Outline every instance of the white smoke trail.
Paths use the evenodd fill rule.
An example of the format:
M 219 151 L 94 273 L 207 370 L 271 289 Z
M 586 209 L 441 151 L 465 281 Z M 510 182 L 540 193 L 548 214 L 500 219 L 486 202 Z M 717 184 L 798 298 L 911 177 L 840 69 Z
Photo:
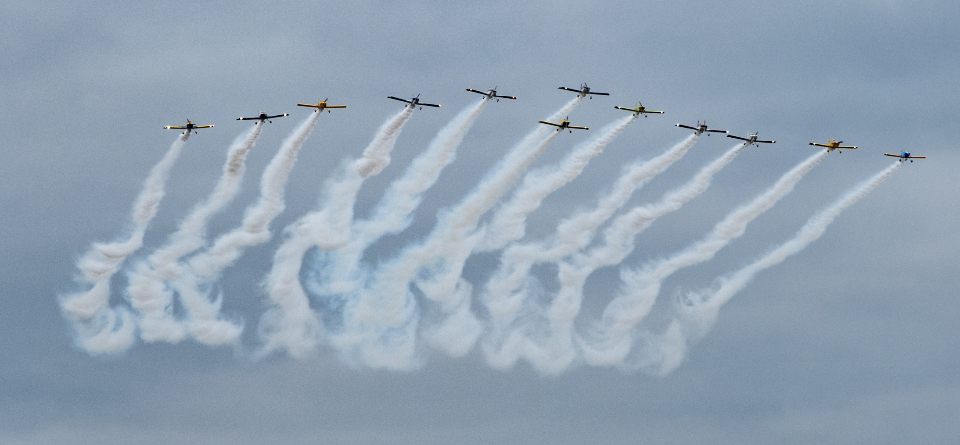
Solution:
M 648 365 L 661 374 L 669 373 L 678 366 L 689 343 L 698 340 L 709 331 L 717 317 L 720 307 L 750 283 L 757 273 L 781 263 L 789 257 L 800 252 L 820 237 L 839 214 L 863 198 L 895 172 L 902 163 L 897 161 L 869 179 L 859 184 L 836 201 L 810 218 L 807 222 L 793 237 L 762 257 L 733 273 L 717 279 L 717 286 L 713 289 L 689 293 L 678 308 L 680 315 L 670 326 L 671 335 L 665 335 L 660 338 L 656 350 L 673 352 L 665 357 L 675 357 L 679 355 L 679 359 L 664 360 L 658 357 L 648 360 Z
M 132 315 L 124 308 L 110 308 L 110 280 L 124 260 L 142 246 L 145 231 L 157 212 L 159 204 L 165 194 L 165 185 L 172 167 L 178 159 L 184 144 L 189 137 L 189 132 L 184 132 L 172 145 L 165 155 L 151 170 L 144 183 L 144 187 L 134 204 L 131 218 L 133 233 L 124 241 L 106 244 L 96 243 L 77 263 L 82 275 L 77 279 L 92 287 L 88 291 L 61 296 L 59 302 L 64 314 L 73 324 L 78 336 L 77 345 L 92 354 L 117 352 L 128 349 L 134 340 L 135 325 Z
M 575 253 L 572 257 L 559 263 L 558 276 L 561 287 L 545 312 L 546 320 L 545 326 L 538 329 L 531 328 L 531 320 L 525 320 L 524 326 L 514 327 L 507 341 L 517 351 L 523 352 L 539 371 L 547 373 L 557 373 L 567 368 L 577 356 L 574 332 L 574 320 L 579 314 L 583 299 L 583 288 L 587 279 L 593 272 L 601 267 L 620 264 L 633 249 L 633 241 L 637 235 L 652 224 L 657 218 L 677 210 L 687 202 L 703 193 L 709 186 L 714 175 L 725 167 L 745 148 L 745 144 L 738 144 L 723 155 L 704 167 L 686 184 L 664 196 L 659 202 L 636 208 L 616 218 L 605 231 L 604 243 L 584 253 Z M 538 342 L 523 336 L 526 331 L 546 332 L 545 338 Z M 505 365 L 511 365 L 519 357 L 511 355 Z
M 825 158 L 828 152 L 824 150 L 815 154 L 786 173 L 770 188 L 750 202 L 736 209 L 715 225 L 713 231 L 700 241 L 671 257 L 634 271 L 625 270 L 621 272 L 621 291 L 606 307 L 599 327 L 595 333 L 596 338 L 582 341 L 580 345 L 589 364 L 608 365 L 622 362 L 632 347 L 632 338 L 629 331 L 650 312 L 663 280 L 681 268 L 707 261 L 732 240 L 742 235 L 749 223 L 772 206 L 792 190 L 797 182 Z
M 601 130 L 599 136 L 581 145 L 565 157 L 558 166 L 547 167 L 526 174 L 521 184 L 513 194 L 510 200 L 504 204 L 495 212 L 485 230 L 486 235 L 480 248 L 485 251 L 501 249 L 511 242 L 522 238 L 525 233 L 527 216 L 538 208 L 546 197 L 579 176 L 592 158 L 602 153 L 606 146 L 611 142 L 630 124 L 636 120 L 636 114 L 615 121 Z
M 285 209 L 284 195 L 286 183 L 295 164 L 300 150 L 316 125 L 320 113 L 312 113 L 283 143 L 278 152 L 267 166 L 261 178 L 259 200 L 246 210 L 241 226 L 219 237 L 212 246 L 191 258 L 187 263 L 180 278 L 172 282 L 186 311 L 187 321 L 187 332 L 195 339 L 203 344 L 214 345 L 234 344 L 242 332 L 242 323 L 223 319 L 220 315 L 220 299 L 211 302 L 205 290 L 218 279 L 223 270 L 233 264 L 242 254 L 245 248 L 262 244 L 270 239 L 269 223 Z
M 168 244 L 158 249 L 144 261 L 140 262 L 130 274 L 128 291 L 131 305 L 140 315 L 138 322 L 141 339 L 148 342 L 159 341 L 180 342 L 186 334 L 180 322 L 175 319 L 172 312 L 173 292 L 165 283 L 179 278 L 182 272 L 179 260 L 184 256 L 204 246 L 208 220 L 234 198 L 239 190 L 244 175 L 247 152 L 252 149 L 261 132 L 262 124 L 257 124 L 235 140 L 228 151 L 222 175 L 211 194 L 203 204 L 197 206 L 181 223 L 177 231 L 170 236 Z
M 451 210 L 439 215 L 437 224 L 429 236 L 421 243 L 404 249 L 397 258 L 380 267 L 370 279 L 370 285 L 361 289 L 358 296 L 347 301 L 343 308 L 343 331 L 331 336 L 331 343 L 350 358 L 372 367 L 407 369 L 416 365 L 416 339 L 419 322 L 416 300 L 410 292 L 410 284 L 424 268 L 429 269 L 427 279 L 417 282 L 426 300 L 436 303 L 443 319 L 457 313 L 459 325 L 456 330 L 463 337 L 455 339 L 447 338 L 443 344 L 433 343 L 453 354 L 461 353 L 480 335 L 481 324 L 469 310 L 469 296 L 467 292 L 456 290 L 462 263 L 482 237 L 477 231 L 477 222 L 516 181 L 527 168 L 559 133 L 552 128 L 541 125 L 523 139 L 497 164 L 468 196 Z M 578 96 L 548 118 L 554 120 L 570 112 L 583 98 Z M 442 289 L 453 289 L 450 293 L 441 292 Z M 434 340 L 442 336 L 430 335 Z
M 378 174 L 389 164 L 391 152 L 404 125 L 413 112 L 413 107 L 406 107 L 381 126 L 371 143 L 366 147 L 360 159 L 344 164 L 341 175 L 325 183 L 321 209 L 304 215 L 285 229 L 286 238 L 275 254 L 272 267 L 265 280 L 270 306 L 259 322 L 258 333 L 264 344 L 259 354 L 264 355 L 277 350 L 285 350 L 294 357 L 300 357 L 314 350 L 320 340 L 321 326 L 316 314 L 309 306 L 309 298 L 298 280 L 304 256 L 314 245 L 326 250 L 335 250 L 349 244 L 353 209 L 357 194 L 366 177 Z
M 364 251 L 371 245 L 386 234 L 400 233 L 412 223 L 412 214 L 420 204 L 423 193 L 434 185 L 443 169 L 455 160 L 457 148 L 490 99 L 485 97 L 474 105 L 464 109 L 449 123 L 441 129 L 425 151 L 418 155 L 400 178 L 392 182 L 383 197 L 373 211 L 371 217 L 355 223 L 350 240 L 347 245 L 328 254 L 327 262 L 315 266 L 317 278 L 312 281 L 319 295 L 331 295 L 357 292 L 360 261 Z
M 491 316 L 489 329 L 491 334 L 485 341 L 484 348 L 489 362 L 496 367 L 506 368 L 512 366 L 522 353 L 520 349 L 509 346 L 504 338 L 519 312 L 528 300 L 529 291 L 521 290 L 525 282 L 529 284 L 529 272 L 535 263 L 551 261 L 556 262 L 588 245 L 593 236 L 594 231 L 628 200 L 635 190 L 684 156 L 699 138 L 695 133 L 650 161 L 637 161 L 626 169 L 610 192 L 604 195 L 593 210 L 580 212 L 560 223 L 556 234 L 549 240 L 539 243 L 510 244 L 501 256 L 501 265 L 487 282 L 481 300 L 486 306 Z

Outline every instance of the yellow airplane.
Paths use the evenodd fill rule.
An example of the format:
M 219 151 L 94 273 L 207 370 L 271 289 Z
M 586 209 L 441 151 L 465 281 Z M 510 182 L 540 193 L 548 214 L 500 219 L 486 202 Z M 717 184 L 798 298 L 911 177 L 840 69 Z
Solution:
M 836 141 L 830 138 L 828 144 L 823 144 L 811 142 L 809 145 L 824 147 L 828 148 L 828 153 L 836 149 L 842 153 L 842 150 L 838 149 L 857 149 L 859 146 L 845 146 L 839 145 L 844 141 Z
M 176 129 L 187 130 L 181 134 L 184 134 L 193 131 L 196 135 L 196 129 L 209 128 L 215 127 L 212 125 L 197 125 L 193 123 L 188 119 L 185 126 L 165 126 L 164 129 Z
M 329 108 L 346 108 L 346 105 L 327 105 L 327 98 L 322 101 L 318 101 L 317 105 L 299 103 L 296 105 L 304 107 L 310 107 L 317 108 L 316 112 L 321 112 L 326 108 L 329 114 L 330 112 Z
M 889 153 L 885 153 L 885 156 L 900 158 L 898 162 L 903 162 L 909 159 L 912 164 L 913 159 L 926 159 L 926 156 L 912 156 L 910 152 L 902 151 L 900 155 L 891 154 Z
M 648 111 L 639 101 L 636 108 L 630 108 L 615 106 L 615 109 L 626 110 L 634 113 L 634 115 L 639 115 L 643 114 L 645 118 L 647 114 L 664 114 L 664 111 Z
M 579 129 L 588 130 L 588 127 L 578 126 L 574 126 L 570 125 L 569 119 L 563 119 L 559 124 L 546 121 L 539 121 L 539 123 L 550 125 L 558 127 L 557 132 L 561 131 L 564 129 L 572 130 L 573 129 Z M 572 131 L 569 132 L 572 133 Z

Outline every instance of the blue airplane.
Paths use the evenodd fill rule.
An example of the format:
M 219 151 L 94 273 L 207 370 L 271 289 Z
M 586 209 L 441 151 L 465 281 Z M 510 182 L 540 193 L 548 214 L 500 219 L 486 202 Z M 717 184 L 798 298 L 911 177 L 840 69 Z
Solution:
M 909 159 L 912 164 L 913 159 L 925 159 L 927 156 L 912 156 L 910 152 L 902 151 L 900 155 L 891 154 L 889 153 L 885 153 L 885 156 L 900 158 L 899 162 L 903 162 Z

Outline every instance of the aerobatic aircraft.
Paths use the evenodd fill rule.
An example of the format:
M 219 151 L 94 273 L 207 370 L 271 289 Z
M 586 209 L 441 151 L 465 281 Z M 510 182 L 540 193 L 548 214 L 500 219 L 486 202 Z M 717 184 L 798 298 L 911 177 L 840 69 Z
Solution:
M 285 113 L 280 115 L 268 116 L 265 112 L 261 111 L 258 117 L 248 118 L 241 117 L 236 120 L 259 120 L 261 125 L 265 121 L 272 123 L 269 119 L 287 116 L 289 115 Z
M 926 159 L 926 156 L 912 156 L 910 152 L 902 151 L 900 155 L 891 154 L 889 153 L 885 153 L 885 156 L 900 158 L 898 162 L 903 162 L 909 159 L 912 164 L 913 159 Z
M 197 125 L 193 123 L 188 119 L 185 126 L 165 126 L 164 129 L 176 129 L 187 130 L 181 134 L 184 134 L 193 131 L 196 135 L 196 129 L 211 128 L 215 125 Z
M 566 87 L 557 87 L 560 89 L 579 93 L 581 97 L 586 97 L 589 95 L 603 95 L 608 97 L 609 93 L 592 92 L 590 88 L 588 87 L 586 83 L 583 83 L 580 90 Z
M 644 117 L 647 117 L 646 114 L 664 114 L 664 111 L 650 111 L 645 108 L 639 101 L 636 108 L 629 108 L 625 107 L 615 106 L 615 109 L 626 110 L 634 113 L 634 115 L 639 115 L 643 114 Z
M 588 130 L 588 127 L 578 126 L 574 126 L 570 125 L 569 119 L 563 119 L 559 124 L 546 121 L 539 121 L 539 123 L 550 125 L 558 127 L 557 131 L 561 131 L 564 129 L 572 130 L 573 129 L 579 129 Z M 569 132 L 572 133 L 572 131 Z
M 824 147 L 828 148 L 828 153 L 836 149 L 841 153 L 843 151 L 838 149 L 855 149 L 859 146 L 845 146 L 839 145 L 844 141 L 836 141 L 830 138 L 827 144 L 823 144 L 811 142 L 809 145 Z
M 675 124 L 675 126 L 690 129 L 696 131 L 697 135 L 703 134 L 705 132 L 709 133 L 707 135 L 712 132 L 721 133 L 729 133 L 725 130 L 714 130 L 708 129 L 706 122 L 702 123 L 702 124 L 698 121 L 696 126 L 689 126 L 681 124 Z
M 326 101 L 329 99 L 325 99 L 319 102 L 315 105 L 311 104 L 298 103 L 297 106 L 307 107 L 311 107 L 316 108 L 315 112 L 321 112 L 327 109 L 328 113 L 331 113 L 329 109 L 334 108 L 346 108 L 346 105 L 328 105 Z
M 388 98 L 396 100 L 407 103 L 409 107 L 413 108 L 419 106 L 421 110 L 423 106 L 438 107 L 439 109 L 440 105 L 439 104 L 435 104 L 421 103 L 419 98 L 419 94 L 409 100 L 408 100 L 392 96 L 388 96 Z
M 518 99 L 514 96 L 506 96 L 498 95 L 497 92 L 496 87 L 485 92 L 473 89 L 466 89 L 467 91 L 476 93 L 481 94 L 485 96 L 489 99 L 495 99 L 499 102 L 499 98 L 512 99 Z
M 744 145 L 747 146 L 751 145 L 755 145 L 759 147 L 759 143 L 773 143 L 777 142 L 772 140 L 770 141 L 757 140 L 758 133 L 754 132 L 756 133 L 752 133 L 746 138 L 730 135 L 728 133 L 727 137 L 745 141 Z

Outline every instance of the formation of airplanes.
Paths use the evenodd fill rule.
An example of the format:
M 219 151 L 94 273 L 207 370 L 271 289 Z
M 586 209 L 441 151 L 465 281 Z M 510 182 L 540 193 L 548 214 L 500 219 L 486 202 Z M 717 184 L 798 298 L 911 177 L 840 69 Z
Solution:
M 695 126 L 686 125 L 678 123 L 675 126 L 695 131 L 697 135 L 716 133 L 725 133 L 728 137 L 744 141 L 744 146 L 755 145 L 759 147 L 759 143 L 774 144 L 775 140 L 758 140 L 758 133 L 752 133 L 745 137 L 731 135 L 725 130 L 710 129 L 705 122 L 698 121 Z M 420 102 L 419 94 L 409 99 L 392 96 L 387 98 L 406 103 L 405 107 L 422 109 L 423 106 L 438 108 L 442 105 Z M 579 93 L 580 97 L 609 96 L 609 93 L 592 91 L 586 83 L 582 83 L 580 89 L 559 86 L 558 89 Z M 575 126 L 570 124 L 569 117 L 558 123 L 540 120 L 539 123 L 556 127 L 558 132 L 568 130 L 571 134 L 573 129 L 590 130 L 585 126 Z M 830 139 L 826 144 L 810 142 L 810 146 L 826 147 L 828 152 L 835 150 L 842 153 L 842 149 L 858 149 L 853 145 L 840 145 L 844 142 Z M 314 104 L 298 103 L 297 106 L 316 108 L 313 112 L 321 112 L 325 110 L 329 113 L 332 109 L 347 108 L 347 105 L 329 105 L 325 99 Z M 482 91 L 469 88 L 466 91 L 483 95 L 488 100 L 493 99 L 497 101 L 502 98 L 516 100 L 515 96 L 498 95 L 497 86 L 486 91 Z M 215 125 L 196 125 L 188 119 L 184 126 L 165 126 L 164 129 L 172 129 L 183 130 L 182 135 L 192 131 L 196 134 L 198 129 L 213 128 Z M 616 109 L 632 112 L 635 116 L 653 114 L 664 114 L 664 111 L 647 110 L 639 101 L 635 108 L 615 106 Z M 271 119 L 288 116 L 288 114 L 269 115 L 264 112 L 260 112 L 259 116 L 249 118 L 241 117 L 236 120 L 257 120 L 261 125 L 266 121 L 272 123 Z M 926 159 L 926 156 L 913 156 L 910 152 L 902 151 L 900 155 L 885 153 L 885 156 L 899 158 L 899 162 L 917 159 Z

